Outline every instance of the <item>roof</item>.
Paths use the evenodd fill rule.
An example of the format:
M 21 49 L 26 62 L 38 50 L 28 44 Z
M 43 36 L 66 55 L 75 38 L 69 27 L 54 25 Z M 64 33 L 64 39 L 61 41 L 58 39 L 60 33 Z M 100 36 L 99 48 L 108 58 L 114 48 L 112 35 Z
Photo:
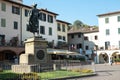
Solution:
M 40 11 L 43 11 L 51 14 L 58 15 L 59 15 L 59 14 L 49 11 L 46 9 L 40 9 Z
M 76 30 L 73 28 L 71 28 L 68 32 L 68 34 L 72 34 L 83 33 L 88 33 L 99 32 L 99 29 L 97 28 L 84 28 L 76 29 Z
M 30 8 L 31 8 L 33 7 L 20 3 L 10 0 L 1 0 L 4 1 L 9 2 L 13 4 L 13 3 L 19 5 Z
M 99 16 L 104 16 L 116 14 L 120 14 L 120 11 L 114 11 L 116 12 L 111 12 L 103 14 L 96 15 L 98 16 L 101 17 Z
M 10 0 L 1 0 L 4 1 L 9 2 L 13 4 L 15 4 L 29 8 L 32 8 L 32 6 L 30 6 L 20 3 Z M 42 11 L 52 14 L 57 15 L 59 14 L 46 10 L 48 9 L 40 9 L 38 10 Z
M 64 23 L 70 25 L 71 23 L 65 21 L 59 20 L 55 20 L 58 22 Z

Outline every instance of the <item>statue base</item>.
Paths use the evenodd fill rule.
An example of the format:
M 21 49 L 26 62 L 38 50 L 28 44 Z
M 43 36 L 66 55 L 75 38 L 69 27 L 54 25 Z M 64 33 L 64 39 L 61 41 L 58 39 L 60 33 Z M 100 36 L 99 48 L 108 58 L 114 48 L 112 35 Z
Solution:
M 19 65 L 12 65 L 12 71 L 18 73 L 27 73 L 34 72 L 38 72 L 42 70 L 44 70 L 44 68 L 48 69 L 52 69 L 53 66 L 52 65 L 52 63 L 50 64 L 51 59 L 50 58 L 50 57 L 47 52 L 47 41 L 44 39 L 40 37 L 35 37 L 35 36 L 31 38 L 30 38 L 25 41 L 25 53 L 20 55 Z M 44 67 L 41 66 L 45 65 L 44 66 Z M 50 65 L 51 65 L 52 66 L 48 66 Z

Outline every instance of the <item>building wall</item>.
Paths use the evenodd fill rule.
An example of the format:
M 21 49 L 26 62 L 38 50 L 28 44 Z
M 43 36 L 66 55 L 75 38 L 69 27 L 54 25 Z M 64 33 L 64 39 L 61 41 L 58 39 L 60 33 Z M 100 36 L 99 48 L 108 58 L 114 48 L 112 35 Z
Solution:
M 53 41 L 54 40 L 56 46 L 57 42 L 57 24 L 55 15 L 48 13 L 44 12 L 46 15 L 47 17 L 49 15 L 53 16 L 53 23 L 46 22 L 49 21 L 47 19 L 49 18 L 46 17 L 46 21 L 44 22 L 45 21 L 40 21 L 39 24 L 41 26 L 45 26 L 45 34 L 39 34 L 43 36 L 43 38 L 44 38 L 49 42 Z M 49 35 L 49 27 L 52 28 L 52 35 Z M 40 29 L 39 28 L 39 30 L 40 30 Z
M 84 36 L 89 38 L 87 39 L 89 40 L 84 40 L 84 49 L 85 50 L 87 49 L 85 47 L 88 46 L 89 46 L 89 50 L 94 50 L 95 45 L 99 46 L 97 45 L 99 45 L 99 40 L 98 42 L 99 38 L 99 35 L 98 37 L 99 32 L 93 32 L 89 33 L 84 33 Z M 95 39 L 95 36 L 97 36 L 97 39 Z
M 19 7 L 20 6 L 13 4 L 8 3 L 10 2 L 0 1 L 0 33 L 1 35 L 5 35 L 5 38 L 6 42 L 9 42 L 12 37 L 14 37 L 18 36 L 20 39 L 20 15 L 14 14 L 12 12 L 12 5 Z M 1 20 L 2 18 L 6 20 L 6 27 L 1 27 Z M 4 3 L 6 4 L 6 11 L 5 12 L 1 10 L 1 4 Z M 13 27 L 15 27 L 13 25 L 15 24 L 12 22 L 17 21 L 18 23 L 18 29 L 15 30 Z
M 80 44 L 81 44 L 81 50 L 82 48 L 83 50 L 84 44 L 84 38 L 83 33 L 71 33 L 73 34 L 68 34 L 68 43 L 70 48 L 74 47 L 76 51 L 77 50 L 79 53 L 80 49 L 80 48 L 77 48 L 77 45 Z M 81 37 L 78 37 L 78 35 L 81 35 Z M 71 37 L 74 36 L 73 38 Z
M 67 31 L 68 33 L 68 24 L 60 22 L 57 21 L 57 24 L 60 24 L 60 28 L 61 30 L 59 32 L 57 29 L 57 40 L 59 35 L 60 37 L 61 35 L 63 42 L 64 40 L 63 39 L 63 35 L 65 38 L 65 42 L 68 42 Z M 65 28 L 65 32 L 63 31 L 62 30 L 62 25 L 66 25 L 64 26 Z M 58 25 L 57 26 L 58 28 Z
M 118 22 L 117 17 L 120 16 L 120 13 L 116 13 L 118 14 L 113 14 L 109 15 L 101 16 L 98 17 L 99 27 L 99 32 L 100 30 L 99 35 L 99 45 L 100 47 L 104 47 L 105 49 L 105 42 L 108 41 L 110 42 L 110 48 L 119 48 L 119 44 L 120 38 L 119 39 L 120 35 L 119 33 L 118 35 L 118 28 L 120 28 L 120 22 Z M 110 33 L 109 35 L 106 35 L 106 29 L 109 29 Z M 109 23 L 105 23 L 105 18 L 109 18 Z
M 1 24 L 0 27 L 0 34 L 3 35 L 1 34 L 5 35 L 5 38 L 8 43 L 12 37 L 14 37 L 18 36 L 19 38 L 19 45 L 21 42 L 25 42 L 23 41 L 28 38 L 33 36 L 34 35 L 25 29 L 27 29 L 27 25 L 29 22 L 29 17 L 31 16 L 27 16 L 26 18 L 25 13 L 25 9 L 30 11 L 31 9 L 31 7 L 26 5 L 24 5 L 20 3 L 13 3 L 8 1 L 8 2 L 6 1 L 0 1 L 0 22 L 2 18 L 6 19 L 6 27 L 1 27 Z M 46 15 L 46 21 L 43 21 L 39 20 L 39 30 L 40 32 L 40 26 L 44 26 L 45 28 L 45 34 L 42 34 L 39 32 L 39 35 L 46 39 L 49 42 L 53 41 L 53 39 L 56 47 L 58 39 L 57 32 L 57 22 L 56 18 L 57 14 L 55 14 L 46 10 L 41 10 L 40 8 L 40 12 L 45 13 Z M 16 14 L 13 14 L 12 11 L 12 7 L 13 5 L 20 8 L 20 15 Z M 6 5 L 6 9 L 5 13 L 4 11 L 1 11 L 1 3 L 4 2 Z M 53 23 L 48 22 L 48 15 L 54 16 L 53 17 Z M 13 29 L 14 25 L 14 23 L 12 22 L 17 21 L 18 23 L 18 28 L 17 30 Z M 62 33 L 59 33 L 65 36 L 66 38 L 66 42 L 67 40 L 67 28 L 66 30 L 66 34 Z M 49 28 L 52 28 L 52 35 L 49 35 Z M 60 23 L 63 24 L 65 23 Z

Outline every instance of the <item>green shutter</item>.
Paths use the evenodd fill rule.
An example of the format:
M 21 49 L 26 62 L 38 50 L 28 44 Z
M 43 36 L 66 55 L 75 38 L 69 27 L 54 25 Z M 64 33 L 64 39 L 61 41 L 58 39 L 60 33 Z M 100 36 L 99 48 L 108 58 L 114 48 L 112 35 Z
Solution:
M 1 19 L 1 27 L 6 27 L 6 20 L 5 19 Z
M 49 28 L 49 35 L 52 35 L 52 28 Z
M 106 29 L 106 35 L 109 35 L 110 34 L 109 29 Z
M 109 23 L 109 18 L 105 18 L 105 23 Z
M 6 4 L 4 3 L 1 4 L 1 9 L 2 11 L 6 11 Z
M 120 34 L 120 28 L 118 28 L 118 34 Z

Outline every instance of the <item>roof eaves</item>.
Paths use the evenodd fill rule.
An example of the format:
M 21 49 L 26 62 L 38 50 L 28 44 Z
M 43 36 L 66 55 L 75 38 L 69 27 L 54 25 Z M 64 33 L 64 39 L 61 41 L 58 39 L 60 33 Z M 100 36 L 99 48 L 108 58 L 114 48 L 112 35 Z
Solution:
M 59 20 L 56 21 L 60 22 L 65 23 L 69 25 L 71 25 L 71 23 L 65 21 Z
M 46 9 L 40 9 L 40 11 L 43 11 L 51 14 L 58 15 L 59 15 L 59 14 L 49 11 Z
M 120 12 L 120 11 L 115 11 L 117 12 L 111 12 L 103 14 L 96 15 L 99 16 L 97 17 L 104 16 L 116 14 L 119 14 Z

